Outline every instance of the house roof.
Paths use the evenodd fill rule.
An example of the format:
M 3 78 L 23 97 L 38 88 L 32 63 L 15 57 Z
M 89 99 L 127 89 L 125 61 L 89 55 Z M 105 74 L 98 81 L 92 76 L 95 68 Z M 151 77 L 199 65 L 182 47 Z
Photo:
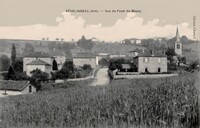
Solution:
M 75 54 L 73 58 L 95 58 L 96 56 L 96 55 L 89 53 L 77 53 L 76 56 Z
M 50 64 L 44 61 L 40 60 L 35 60 L 31 62 L 26 65 L 41 65 L 52 66 Z
M 30 84 L 29 83 L 28 81 L 15 81 L 7 80 L 3 80 L 1 81 L 0 82 L 0 90 L 4 90 L 7 89 L 5 90 L 17 91 L 21 91 Z
M 122 69 L 130 69 L 131 68 L 129 64 L 120 64 L 122 65 Z
M 65 56 L 64 53 L 58 50 L 55 50 L 49 53 L 53 56 Z
M 143 51 L 140 49 L 135 49 L 131 51 L 128 52 L 130 53 L 134 52 L 138 52 L 139 53 Z
M 53 57 L 51 55 L 45 52 L 39 51 L 38 52 L 34 52 L 27 55 L 24 57 L 39 57 L 48 58 Z
M 149 50 L 147 51 L 143 52 L 145 53 L 139 53 L 138 57 L 167 57 L 167 56 L 154 50 Z

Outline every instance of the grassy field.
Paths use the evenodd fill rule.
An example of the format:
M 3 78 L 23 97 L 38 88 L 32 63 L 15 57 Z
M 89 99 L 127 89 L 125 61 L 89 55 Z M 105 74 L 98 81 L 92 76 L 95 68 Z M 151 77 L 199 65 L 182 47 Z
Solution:
M 92 128 L 96 127 L 103 128 L 108 127 L 114 128 L 118 127 L 123 128 L 128 127 L 139 128 L 154 128 L 158 127 L 171 128 L 197 128 L 199 125 L 199 108 L 200 108 L 198 99 L 199 93 L 199 73 L 186 73 L 175 77 L 157 79 L 129 80 L 113 80 L 110 85 L 97 87 L 87 86 L 89 84 L 83 82 L 76 86 L 77 83 L 69 83 L 57 86 L 57 88 L 51 89 L 31 95 L 24 95 L 0 99 L 0 127 L 20 127 L 28 128 L 39 127 L 63 127 Z

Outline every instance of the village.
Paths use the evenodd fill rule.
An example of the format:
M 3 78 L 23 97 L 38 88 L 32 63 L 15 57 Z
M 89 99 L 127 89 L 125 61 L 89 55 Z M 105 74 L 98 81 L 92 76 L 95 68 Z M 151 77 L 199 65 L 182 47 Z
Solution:
M 41 51 L 42 45 L 43 44 L 39 44 L 37 51 L 32 52 L 23 55 L 23 74 L 21 78 L 15 79 L 21 75 L 13 77 L 13 67 L 11 66 L 5 74 L 4 77 L 5 80 L 1 80 L 0 85 L 0 89 L 1 97 L 4 96 L 24 94 L 34 93 L 41 90 L 41 84 L 38 89 L 38 81 L 42 82 L 52 80 L 56 83 L 63 83 L 67 80 L 70 81 L 78 81 L 88 79 L 93 79 L 92 86 L 105 85 L 109 83 L 110 79 L 125 79 L 148 78 L 170 77 L 173 76 L 178 75 L 178 73 L 168 69 L 170 68 L 173 69 L 177 67 L 187 68 L 186 59 L 182 52 L 183 48 L 183 45 L 180 38 L 178 27 L 177 27 L 174 45 L 172 51 L 167 51 L 166 49 L 160 50 L 158 51 L 154 49 L 150 48 L 137 48 L 130 51 L 126 54 L 114 54 L 106 52 L 99 52 L 98 54 L 94 54 L 90 52 L 83 52 L 79 49 L 73 53 L 70 57 L 54 47 L 50 52 Z M 136 39 L 130 42 L 140 45 L 141 41 Z M 92 38 L 91 41 L 94 42 L 98 42 L 98 38 Z M 169 52 L 175 53 L 173 55 L 169 55 Z M 83 41 L 87 40 L 83 36 Z M 97 74 L 101 71 L 100 75 Z M 173 61 L 169 59 L 173 58 Z M 195 68 L 199 66 L 197 64 Z M 32 79 L 34 75 L 34 80 Z M 166 53 L 168 52 L 168 56 Z

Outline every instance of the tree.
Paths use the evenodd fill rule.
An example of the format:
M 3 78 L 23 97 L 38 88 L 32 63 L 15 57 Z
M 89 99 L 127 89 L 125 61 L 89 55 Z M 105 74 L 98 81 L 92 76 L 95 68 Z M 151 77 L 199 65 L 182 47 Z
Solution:
M 19 72 L 17 73 L 23 72 L 23 59 L 21 58 L 17 58 L 16 61 L 12 64 L 13 66 L 13 70 L 14 68 L 15 72 Z
M 14 63 L 16 59 L 16 48 L 14 42 L 12 45 L 11 55 L 11 59 L 12 63 Z
M 53 67 L 52 65 L 53 69 L 54 70 L 58 70 L 58 66 L 56 60 L 54 58 L 53 63 Z
M 73 63 L 72 61 L 65 61 L 65 63 L 63 65 L 62 69 L 65 70 L 69 71 L 70 73 L 74 72 L 74 68 Z
M 87 64 L 84 64 L 82 68 L 84 70 L 91 70 L 92 68 L 91 69 L 91 65 Z
M 14 76 L 15 72 L 12 65 L 11 65 L 8 70 L 7 74 L 5 74 L 4 79 L 7 80 L 11 80 L 9 79 L 14 80 Z
M 31 74 L 31 78 L 36 79 L 34 80 L 47 81 L 49 76 L 46 72 L 42 72 L 40 69 L 36 69 L 30 72 Z
M 92 40 L 87 40 L 83 35 L 81 39 L 77 41 L 77 45 L 86 50 L 91 50 L 93 48 L 94 42 L 93 44 Z
M 174 56 L 176 55 L 174 49 L 172 48 L 168 48 L 166 52 L 165 51 L 165 55 L 167 55 L 167 58 L 171 64 L 174 60 L 173 57 Z
M 30 83 L 34 85 L 36 87 L 36 91 L 37 91 L 41 90 L 41 86 L 42 88 L 41 84 L 42 80 L 43 82 L 48 80 L 49 76 L 46 72 L 42 72 L 40 69 L 36 69 L 30 72 L 32 76 L 30 78 Z
M 99 60 L 98 64 L 99 62 L 99 65 L 104 66 L 109 66 L 109 62 L 110 63 L 108 59 L 106 58 L 101 58 L 103 59 Z
M 7 71 L 9 67 L 10 63 L 10 62 L 9 58 L 5 55 L 2 55 L 0 58 L 0 71 Z
M 62 69 L 54 73 L 52 73 L 52 77 L 51 78 L 52 80 L 59 79 L 67 79 L 72 76 L 74 75 L 74 69 L 73 62 L 71 61 L 65 61 L 65 63 L 63 65 Z

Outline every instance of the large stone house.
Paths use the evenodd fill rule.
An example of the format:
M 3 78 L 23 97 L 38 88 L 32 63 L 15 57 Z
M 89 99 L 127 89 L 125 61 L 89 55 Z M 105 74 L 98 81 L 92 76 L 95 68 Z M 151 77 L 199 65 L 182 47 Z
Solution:
M 150 73 L 158 73 L 167 72 L 167 56 L 158 52 L 154 51 L 155 50 L 151 50 L 149 51 L 148 51 L 141 53 L 136 57 L 137 59 L 138 72 L 141 73 L 149 72 Z
M 26 74 L 30 76 L 30 72 L 36 69 L 39 69 L 43 71 L 44 72 L 48 73 L 50 75 L 51 70 L 52 72 L 52 64 L 54 59 L 55 58 L 47 53 L 43 52 L 35 52 L 30 54 L 29 54 L 24 57 L 23 60 L 23 71 L 27 73 Z
M 17 81 L 4 80 L 0 81 L 0 97 L 8 96 L 13 95 L 28 94 L 30 94 L 36 92 L 36 87 L 31 84 L 27 81 Z
M 73 62 L 76 67 L 81 67 L 85 64 L 87 64 L 91 65 L 92 69 L 93 68 L 97 67 L 95 66 L 98 65 L 98 57 L 96 55 L 89 53 L 77 53 L 77 54 L 73 56 Z

